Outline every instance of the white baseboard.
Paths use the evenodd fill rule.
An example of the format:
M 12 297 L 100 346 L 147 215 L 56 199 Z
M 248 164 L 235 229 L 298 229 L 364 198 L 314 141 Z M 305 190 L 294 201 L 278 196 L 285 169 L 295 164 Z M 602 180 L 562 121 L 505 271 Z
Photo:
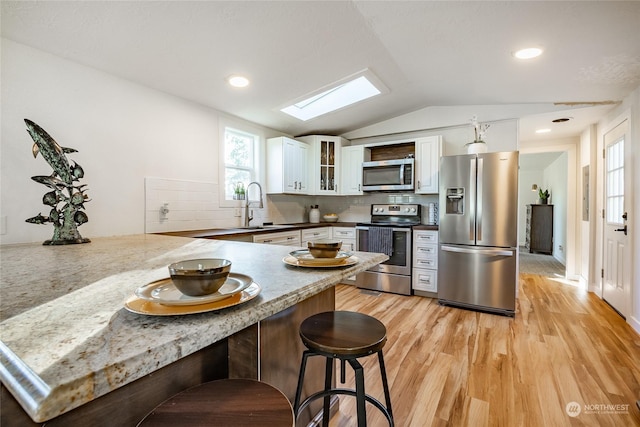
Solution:
M 639 334 L 640 334 L 640 319 L 638 319 L 632 316 L 628 316 L 627 321 L 628 324 Z

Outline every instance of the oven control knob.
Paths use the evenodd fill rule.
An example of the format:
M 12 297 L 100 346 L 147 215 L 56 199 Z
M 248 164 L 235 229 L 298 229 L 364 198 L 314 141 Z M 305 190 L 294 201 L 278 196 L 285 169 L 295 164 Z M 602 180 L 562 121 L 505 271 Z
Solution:
M 411 208 L 411 212 L 415 213 L 416 212 L 416 208 Z

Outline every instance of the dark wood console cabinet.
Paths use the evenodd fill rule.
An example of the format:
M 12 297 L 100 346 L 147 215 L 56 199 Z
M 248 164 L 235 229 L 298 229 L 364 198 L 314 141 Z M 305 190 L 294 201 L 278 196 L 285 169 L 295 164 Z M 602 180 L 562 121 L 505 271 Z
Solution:
M 526 232 L 526 247 L 530 253 L 536 252 L 552 254 L 553 250 L 553 205 L 535 204 L 527 205 Z

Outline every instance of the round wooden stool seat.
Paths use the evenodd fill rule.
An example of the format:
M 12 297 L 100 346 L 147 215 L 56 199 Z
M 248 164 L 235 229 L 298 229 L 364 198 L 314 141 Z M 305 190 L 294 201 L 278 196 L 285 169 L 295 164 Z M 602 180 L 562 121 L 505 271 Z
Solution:
M 300 327 L 300 335 L 303 342 L 309 349 L 330 354 L 336 357 L 344 356 L 353 357 L 360 357 L 374 353 L 382 349 L 386 341 L 386 328 L 380 321 L 370 316 L 361 313 L 345 311 L 332 311 L 317 314 L 304 320 Z
M 224 379 L 197 385 L 173 396 L 158 406 L 143 419 L 138 425 L 140 427 L 181 426 L 181 427 L 204 426 L 254 427 L 258 425 L 264 427 L 273 427 L 294 426 L 294 420 L 293 409 L 285 395 L 279 390 L 265 383 L 247 379 Z
M 390 395 L 382 350 L 387 340 L 386 327 L 378 319 L 361 313 L 346 311 L 333 311 L 316 314 L 306 319 L 301 323 L 299 333 L 302 341 L 308 350 L 303 351 L 297 389 L 293 407 L 296 418 L 313 400 L 324 398 L 322 421 L 322 427 L 329 427 L 330 399 L 333 394 L 356 397 L 357 421 L 358 427 L 367 427 L 365 403 L 373 404 L 387 419 L 390 426 L 394 426 Z M 373 397 L 365 393 L 364 369 L 357 359 L 377 353 L 386 406 Z M 321 356 L 325 357 L 325 388 L 312 394 L 302 400 L 303 385 L 308 357 Z M 345 368 L 347 361 L 353 369 L 355 378 L 355 389 L 349 389 L 332 387 L 334 367 L 334 362 L 337 358 L 341 363 L 340 383 L 345 384 Z

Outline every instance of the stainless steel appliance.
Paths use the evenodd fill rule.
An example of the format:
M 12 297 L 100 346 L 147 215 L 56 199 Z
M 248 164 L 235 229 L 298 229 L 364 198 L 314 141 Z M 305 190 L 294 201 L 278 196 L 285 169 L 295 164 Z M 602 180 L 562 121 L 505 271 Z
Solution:
M 359 223 L 356 227 L 356 250 L 368 252 L 380 252 L 388 254 L 390 259 L 356 276 L 356 287 L 408 295 L 412 293 L 411 275 L 412 227 L 421 223 L 421 206 L 417 204 L 373 204 L 371 208 L 371 221 L 367 223 Z
M 440 304 L 457 306 L 514 316 L 517 278 L 517 241 L 518 151 L 442 157 L 440 166 L 438 283 L 438 296 Z
M 380 161 L 373 161 L 363 162 L 362 166 L 363 170 L 363 178 L 362 183 L 364 191 L 402 191 L 414 189 L 414 158 L 399 159 Z

